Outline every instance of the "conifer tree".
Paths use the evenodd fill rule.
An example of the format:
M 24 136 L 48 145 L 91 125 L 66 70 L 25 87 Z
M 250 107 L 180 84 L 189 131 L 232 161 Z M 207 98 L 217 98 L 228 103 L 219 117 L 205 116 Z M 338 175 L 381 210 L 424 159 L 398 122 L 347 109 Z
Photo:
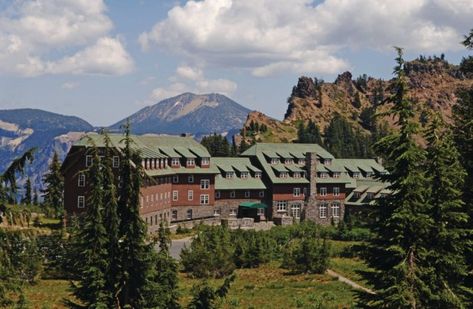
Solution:
M 408 99 L 408 91 L 401 48 L 397 48 L 398 53 L 397 64 L 394 71 L 396 78 L 394 85 L 394 93 L 390 99 L 393 104 L 392 109 L 386 113 L 394 118 L 399 128 L 399 132 L 394 133 L 384 138 L 376 144 L 377 149 L 385 154 L 391 164 L 388 175 L 382 176 L 382 180 L 389 182 L 389 188 L 392 193 L 378 200 L 378 218 L 373 227 L 374 235 L 367 247 L 366 257 L 369 265 L 376 270 L 373 275 L 372 282 L 377 292 L 372 303 L 375 307 L 392 308 L 416 308 L 427 307 L 424 301 L 430 293 L 426 275 L 429 271 L 425 267 L 425 261 L 433 222 L 430 217 L 430 209 L 427 204 L 428 186 L 422 164 L 425 160 L 425 152 L 415 143 L 414 136 L 418 130 L 414 118 L 413 102 Z
M 465 172 L 459 160 L 459 154 L 455 146 L 451 132 L 445 125 L 437 113 L 425 134 L 427 142 L 427 150 L 426 171 L 429 176 L 431 191 L 428 201 L 431 208 L 431 215 L 433 219 L 433 226 L 431 232 L 428 261 L 431 272 L 432 280 L 427 281 L 431 285 L 432 297 L 426 303 L 429 308 L 456 308 L 467 307 L 466 300 L 473 300 L 473 291 L 464 286 L 468 271 L 465 261 L 465 250 L 470 243 L 471 231 L 467 230 L 468 215 L 465 211 L 462 199 L 462 190 L 464 182 Z
M 22 203 L 27 205 L 31 205 L 32 203 L 32 192 L 31 181 L 29 177 L 28 177 L 25 184 L 24 188 L 25 192 L 25 194 L 22 200 Z
M 154 250 L 151 244 L 146 243 L 147 228 L 139 214 L 140 200 L 140 190 L 142 182 L 142 168 L 140 155 L 134 150 L 133 142 L 131 136 L 129 123 L 124 128 L 124 133 L 121 166 L 121 186 L 119 189 L 118 212 L 120 218 L 119 235 L 120 242 L 121 281 L 119 300 L 121 307 L 142 308 L 148 308 L 148 301 L 144 296 L 152 283 L 152 263 L 154 256 Z
M 61 173 L 61 166 L 59 160 L 58 154 L 55 152 L 47 174 L 44 176 L 43 180 L 47 188 L 43 191 L 44 200 L 44 204 L 49 207 L 53 208 L 55 216 L 58 217 L 62 214 L 63 210 L 63 200 L 64 182 L 63 177 Z
M 103 186 L 104 192 L 103 199 L 104 211 L 103 220 L 106 233 L 108 237 L 107 248 L 107 259 L 109 263 L 105 274 L 106 288 L 109 294 L 108 304 L 110 308 L 114 307 L 118 309 L 119 305 L 118 293 L 119 295 L 121 265 L 119 241 L 120 240 L 119 231 L 119 226 L 120 222 L 117 211 L 118 203 L 117 197 L 116 178 L 113 171 L 113 156 L 117 150 L 113 148 L 110 138 L 105 132 L 103 136 L 105 148 L 105 155 L 103 161 Z
M 87 176 L 90 186 L 90 194 L 86 204 L 86 213 L 74 236 L 74 242 L 77 247 L 76 251 L 78 255 L 75 259 L 75 263 L 74 267 L 78 277 L 77 283 L 72 283 L 73 295 L 83 304 L 85 308 L 108 308 L 108 302 L 111 297 L 106 288 L 106 278 L 105 274 L 108 268 L 107 241 L 107 234 L 103 224 L 104 198 L 102 163 L 98 154 L 98 150 L 94 145 L 91 151 L 93 158 L 92 164 L 87 172 Z M 71 308 L 77 306 L 77 304 L 71 304 Z

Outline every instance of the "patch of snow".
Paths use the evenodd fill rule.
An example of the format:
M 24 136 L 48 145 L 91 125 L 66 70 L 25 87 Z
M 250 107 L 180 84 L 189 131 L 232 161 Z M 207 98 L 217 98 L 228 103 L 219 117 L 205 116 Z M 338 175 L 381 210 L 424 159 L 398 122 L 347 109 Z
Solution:
M 0 129 L 2 129 L 6 131 L 17 132 L 19 129 L 18 125 L 17 125 L 13 123 L 3 122 L 5 121 L 0 120 Z

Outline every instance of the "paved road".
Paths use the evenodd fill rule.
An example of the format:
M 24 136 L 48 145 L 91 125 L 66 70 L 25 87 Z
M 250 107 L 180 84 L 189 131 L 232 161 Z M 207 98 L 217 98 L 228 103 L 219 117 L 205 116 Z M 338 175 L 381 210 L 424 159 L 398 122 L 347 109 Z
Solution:
M 174 258 L 179 259 L 179 256 L 181 252 L 184 247 L 185 246 L 189 247 L 189 246 L 192 241 L 192 237 L 188 237 L 182 239 L 172 240 L 172 243 L 170 249 L 170 255 Z

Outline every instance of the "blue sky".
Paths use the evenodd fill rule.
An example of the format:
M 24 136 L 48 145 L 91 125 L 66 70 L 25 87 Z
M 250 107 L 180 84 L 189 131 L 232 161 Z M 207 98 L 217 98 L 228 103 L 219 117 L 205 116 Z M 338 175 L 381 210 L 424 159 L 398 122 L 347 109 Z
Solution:
M 213 0 L 191 1 L 142 0 L 138 1 L 64 0 L 0 0 L 0 108 L 38 108 L 63 114 L 76 115 L 95 125 L 106 126 L 116 122 L 145 106 L 185 91 L 200 93 L 221 92 L 248 108 L 258 110 L 281 120 L 286 109 L 286 100 L 300 75 L 314 76 L 330 81 L 345 70 L 350 70 L 355 77 L 364 73 L 379 78 L 390 78 L 393 65 L 393 45 L 406 48 L 406 58 L 410 59 L 420 54 L 445 54 L 449 61 L 456 63 L 469 53 L 459 43 L 472 26 L 473 0 L 329 0 L 321 1 L 299 0 Z

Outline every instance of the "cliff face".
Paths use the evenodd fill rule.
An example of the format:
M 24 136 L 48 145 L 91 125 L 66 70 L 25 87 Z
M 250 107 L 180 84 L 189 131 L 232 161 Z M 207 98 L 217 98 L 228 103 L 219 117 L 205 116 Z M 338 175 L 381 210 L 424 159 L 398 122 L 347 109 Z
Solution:
M 268 131 L 264 134 L 254 134 L 245 138 L 266 141 L 268 137 L 273 141 L 293 140 L 296 136 L 296 124 L 301 121 L 306 122 L 310 120 L 315 121 L 323 132 L 335 114 L 340 114 L 350 122 L 355 127 L 368 134 L 370 133 L 363 124 L 362 112 L 369 108 L 381 112 L 389 108 L 389 103 L 385 102 L 392 94 L 392 88 L 393 80 L 381 80 L 364 75 L 354 79 L 350 72 L 344 72 L 338 76 L 333 83 L 327 83 L 322 80 L 309 78 L 304 76 L 299 78 L 297 85 L 293 87 L 291 95 L 288 100 L 288 109 L 282 122 L 275 120 L 269 122 L 264 115 L 249 116 L 244 126 L 249 127 L 251 121 L 262 121 L 268 126 Z M 457 100 L 456 93 L 460 88 L 473 86 L 473 79 L 464 75 L 458 66 L 450 64 L 441 58 L 427 58 L 423 57 L 407 63 L 405 68 L 409 84 L 409 95 L 415 103 L 416 115 L 419 122 L 422 124 L 430 111 L 440 111 L 449 120 L 453 106 Z M 378 123 L 387 123 L 389 127 L 394 127 L 394 119 L 385 118 L 378 120 Z

